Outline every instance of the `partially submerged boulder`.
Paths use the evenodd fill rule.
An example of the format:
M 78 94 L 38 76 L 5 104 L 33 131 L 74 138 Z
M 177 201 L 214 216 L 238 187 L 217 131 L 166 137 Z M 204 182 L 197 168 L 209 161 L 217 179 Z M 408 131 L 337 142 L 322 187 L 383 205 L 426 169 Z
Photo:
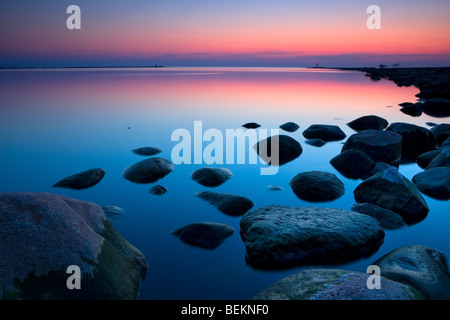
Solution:
M 284 135 L 276 135 L 263 140 L 259 141 L 254 147 L 261 159 L 267 163 L 273 165 L 282 165 L 294 160 L 302 154 L 303 150 L 299 142 L 292 138 L 288 136 Z M 278 148 L 278 151 L 278 164 L 271 162 L 275 160 L 272 155 L 272 147 L 276 152 Z M 276 143 L 278 143 L 278 147 L 276 147 Z M 271 146 L 275 143 L 273 147 Z
M 388 121 L 383 118 L 380 117 L 375 115 L 367 115 L 369 116 L 364 116 L 356 119 L 346 124 L 349 126 L 349 127 L 358 132 L 366 130 L 381 130 L 385 129 L 388 125 Z
M 343 182 L 337 178 L 335 174 L 321 171 L 311 171 L 297 174 L 290 182 L 290 186 L 298 198 L 305 201 L 316 202 L 321 202 L 332 201 L 342 196 L 345 192 L 345 188 Z
M 393 230 L 401 228 L 407 225 L 406 224 L 402 217 L 396 213 L 390 210 L 385 209 L 376 205 L 368 203 L 359 203 L 352 206 L 351 209 L 353 211 L 370 216 L 375 219 L 380 223 L 380 226 L 387 230 Z
M 232 177 L 231 171 L 225 168 L 213 168 L 205 167 L 207 168 L 202 168 L 195 171 L 191 173 L 191 178 L 195 181 L 204 186 L 211 187 L 216 187 L 221 185 L 225 182 Z
M 359 150 L 351 149 L 341 153 L 332 159 L 330 161 L 334 168 L 341 173 L 344 177 L 352 179 L 359 179 L 369 174 L 375 166 L 375 162 L 366 154 Z
M 346 135 L 338 126 L 334 125 L 314 124 L 309 127 L 303 132 L 303 136 L 307 139 L 320 139 L 326 142 L 334 141 L 338 141 L 346 138 Z
M 171 234 L 177 237 L 182 241 L 190 245 L 207 249 L 214 249 L 220 245 L 226 238 L 233 234 L 234 230 L 233 228 L 225 224 L 216 223 L 208 222 L 200 222 L 187 225 L 183 227 L 172 232 Z
M 209 191 L 204 191 L 202 192 L 197 192 L 196 196 L 206 201 L 217 208 L 218 210 L 227 215 L 232 216 L 241 216 L 244 214 L 254 206 L 253 202 L 247 198 L 242 196 L 224 193 L 213 192 Z
M 174 167 L 173 163 L 165 159 L 156 157 L 154 158 L 150 158 L 137 163 L 126 168 L 122 174 L 128 180 L 137 183 L 152 183 L 164 177 L 173 171 Z
M 53 187 L 68 188 L 78 190 L 85 189 L 94 186 L 100 182 L 104 176 L 106 172 L 105 170 L 97 168 L 88 170 L 75 174 L 61 180 L 54 184 Z
M 416 185 L 421 192 L 433 198 L 441 200 L 450 200 L 450 167 L 435 167 L 415 175 L 412 180 Z

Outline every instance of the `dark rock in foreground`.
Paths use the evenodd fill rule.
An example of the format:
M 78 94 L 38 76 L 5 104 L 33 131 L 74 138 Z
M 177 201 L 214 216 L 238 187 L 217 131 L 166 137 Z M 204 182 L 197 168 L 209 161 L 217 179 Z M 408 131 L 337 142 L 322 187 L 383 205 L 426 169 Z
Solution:
M 404 160 L 415 161 L 417 157 L 425 152 L 430 151 L 434 149 L 437 143 L 435 135 L 429 130 L 425 128 L 416 125 L 405 123 L 393 123 L 385 130 L 388 131 L 394 132 L 402 136 L 402 159 Z
M 302 154 L 303 150 L 299 142 L 292 138 L 288 136 L 284 135 L 280 135 L 276 136 L 273 136 L 263 140 L 259 141 L 254 147 L 260 157 L 267 163 L 273 165 L 282 165 L 294 160 Z M 272 157 L 272 143 L 275 143 L 278 139 L 278 164 L 270 162 L 274 160 L 269 158 Z M 276 145 L 275 150 L 276 152 Z M 266 154 L 263 153 L 266 152 Z
M 105 170 L 96 168 L 97 169 L 90 169 L 63 179 L 52 186 L 54 187 L 67 188 L 79 190 L 88 188 L 93 186 L 97 184 L 101 181 L 104 176 L 106 172 Z
M 416 185 L 421 192 L 433 198 L 441 200 L 450 200 L 450 167 L 436 167 L 417 174 L 411 179 Z
M 127 180 L 137 183 L 152 183 L 164 177 L 168 174 L 173 171 L 174 167 L 173 163 L 165 159 L 161 158 L 151 158 L 142 161 L 130 166 L 124 170 L 123 175 Z
M 246 213 L 240 222 L 241 236 L 246 246 L 248 263 L 257 268 L 270 269 L 283 268 L 302 263 L 330 263 L 355 259 L 362 255 L 377 249 L 384 239 L 384 232 L 376 220 L 366 215 L 343 210 L 322 208 L 288 207 L 276 205 L 271 205 Z
M 308 139 L 304 141 L 306 142 L 304 143 L 306 143 L 313 146 L 317 147 L 321 147 L 327 143 L 321 139 Z
M 149 191 L 151 194 L 160 196 L 164 194 L 168 191 L 165 187 L 160 185 L 155 185 L 157 186 L 153 186 Z
M 360 150 L 368 155 L 375 162 L 384 162 L 389 164 L 398 162 L 401 157 L 401 148 L 402 136 L 394 132 L 383 131 L 379 130 L 367 130 L 355 134 L 349 137 L 343 147 L 342 152 L 352 149 Z
M 424 113 L 425 113 L 430 116 L 435 117 L 441 118 L 450 116 L 450 100 L 441 98 L 434 98 L 436 99 L 431 99 L 424 102 L 423 105 Z
M 288 122 L 280 126 L 280 128 L 288 132 L 294 132 L 298 130 L 299 129 L 299 125 L 293 122 Z
M 0 298 L 5 299 L 37 300 L 46 299 L 54 300 L 69 299 L 108 299 L 117 300 L 137 298 L 140 282 L 147 270 L 147 263 L 142 253 L 132 246 L 118 234 L 107 219 L 101 207 L 95 204 L 48 193 L 0 193 L 0 251 L 2 255 L 0 262 Z M 78 265 L 82 273 L 81 290 L 67 290 L 66 281 L 69 276 L 66 271 L 70 265 Z
M 216 207 L 220 211 L 225 214 L 231 216 L 241 216 L 244 214 L 254 206 L 254 203 L 249 199 L 242 196 L 224 193 L 213 192 L 207 191 L 199 192 L 195 195 Z
M 368 215 L 375 219 L 379 222 L 381 227 L 388 230 L 393 230 L 401 228 L 407 225 L 401 216 L 394 212 L 369 203 L 359 203 L 361 204 L 356 204 L 351 207 L 351 210 L 359 213 Z
M 437 140 L 439 144 L 442 144 L 446 139 L 450 137 L 450 124 L 444 123 L 445 124 L 441 124 L 437 125 L 430 129 L 431 132 L 435 135 Z
M 420 291 L 427 299 L 436 300 L 450 300 L 450 277 L 446 257 L 442 252 L 431 248 L 420 245 L 409 245 L 398 248 L 392 251 L 373 263 L 380 267 L 381 273 L 384 277 L 410 285 Z
M 334 174 L 321 171 L 311 171 L 309 172 L 299 173 L 290 181 L 290 185 L 297 197 L 304 201 L 317 202 L 333 201 L 341 196 L 345 193 L 345 188 L 343 182 L 338 179 Z
M 336 170 L 338 170 L 341 174 L 347 178 L 354 179 L 359 179 L 369 174 L 375 166 L 375 162 L 365 153 L 359 150 L 350 149 L 350 150 L 345 151 L 330 160 L 330 162 Z
M 354 120 L 348 123 L 347 125 L 354 130 L 360 132 L 360 131 L 369 130 L 381 130 L 385 129 L 388 125 L 388 121 L 380 117 L 373 115 L 367 115 L 369 116 L 364 116 Z
M 307 139 L 320 139 L 326 142 L 334 141 L 338 141 L 346 138 L 346 135 L 338 126 L 332 125 L 314 124 L 316 125 L 312 125 L 303 132 L 303 136 Z
M 251 123 L 247 123 L 241 126 L 247 129 L 255 129 L 261 127 L 261 125 L 257 123 L 253 122 L 249 122 Z
M 144 147 L 140 148 L 132 150 L 135 154 L 146 156 L 152 156 L 158 154 L 162 152 L 162 149 L 153 147 Z
M 120 215 L 123 214 L 124 210 L 122 208 L 115 206 L 103 206 L 101 207 L 107 217 L 110 219 Z
M 204 186 L 211 187 L 215 187 L 219 186 L 225 182 L 233 176 L 230 170 L 223 168 L 201 168 L 191 173 L 191 178 L 195 181 Z
M 396 212 L 409 224 L 417 222 L 425 218 L 429 210 L 427 203 L 415 185 L 394 169 L 388 169 L 374 175 L 361 183 L 354 191 L 355 200 L 359 203 L 371 203 L 386 209 Z
M 253 297 L 253 300 L 422 300 L 423 296 L 415 289 L 407 285 L 396 282 L 383 277 L 380 278 L 381 286 L 381 290 L 372 289 L 368 289 L 367 283 L 371 274 L 351 271 L 331 269 L 311 269 L 309 270 L 304 270 L 280 280 Z
M 187 244 L 207 249 L 214 249 L 220 245 L 226 238 L 233 234 L 234 230 L 233 228 L 227 225 L 218 223 L 204 222 L 200 222 L 187 225 L 177 230 L 172 232 L 172 234 L 179 238 L 182 241 Z

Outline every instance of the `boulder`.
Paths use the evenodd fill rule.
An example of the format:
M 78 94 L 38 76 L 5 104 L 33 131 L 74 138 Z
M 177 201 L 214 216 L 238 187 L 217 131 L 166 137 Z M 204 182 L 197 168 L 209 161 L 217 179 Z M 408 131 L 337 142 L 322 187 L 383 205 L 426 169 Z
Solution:
M 214 249 L 220 245 L 226 238 L 233 234 L 234 230 L 233 228 L 225 224 L 206 222 L 200 222 L 187 225 L 177 230 L 172 232 L 171 234 L 177 237 L 182 241 L 190 245 L 207 249 Z
M 140 282 L 144 276 L 147 268 L 147 263 L 143 255 L 118 234 L 106 217 L 101 207 L 95 204 L 48 193 L 0 193 L 0 251 L 2 255 L 0 262 L 0 298 L 5 299 L 36 300 L 47 299 L 54 300 L 73 299 L 77 300 L 84 299 L 108 299 L 117 300 L 137 298 Z M 81 273 L 81 290 L 68 290 L 66 283 L 69 276 L 65 271 L 72 265 L 79 266 Z
M 401 148 L 402 136 L 394 132 L 375 130 L 367 130 L 355 134 L 349 137 L 342 148 L 342 152 L 352 149 L 360 150 L 368 155 L 375 162 L 384 162 L 389 164 L 398 162 L 401 157 Z
M 434 98 L 436 99 L 431 99 L 424 102 L 423 105 L 424 113 L 425 113 L 430 116 L 435 117 L 441 118 L 442 117 L 449 117 L 450 115 L 450 100 L 441 98 Z
M 426 168 L 426 170 L 437 167 L 450 167 L 450 147 L 446 146 L 438 150 L 440 151 L 438 155 L 432 160 Z
M 319 263 L 333 263 L 352 260 L 370 253 L 377 249 L 384 239 L 384 232 L 376 220 L 366 215 L 343 210 L 323 208 L 289 207 L 277 205 L 271 205 L 246 213 L 240 223 L 240 232 L 246 247 L 248 263 L 255 267 L 265 269 L 276 269 L 289 267 L 300 264 Z
M 429 210 L 427 203 L 415 185 L 393 168 L 378 173 L 364 181 L 354 190 L 354 194 L 356 202 L 361 203 L 370 203 L 395 212 L 399 214 L 408 224 L 414 223 L 423 220 L 426 216 Z
M 137 183 L 152 183 L 164 177 L 168 174 L 173 171 L 174 167 L 173 163 L 165 159 L 161 158 L 151 158 L 142 161 L 130 166 L 124 170 L 123 175 L 127 180 Z
M 331 269 L 311 269 L 304 270 L 280 280 L 270 286 L 252 298 L 254 300 L 359 300 L 424 300 L 423 296 L 415 289 L 407 285 L 396 282 L 383 277 L 380 278 L 381 290 L 368 289 L 367 282 L 371 282 L 370 274 L 351 271 Z
M 233 176 L 230 170 L 223 168 L 201 168 L 191 173 L 191 178 L 195 181 L 204 186 L 211 187 L 216 187 L 221 185 Z
M 396 249 L 387 254 L 372 264 L 379 266 L 381 271 L 381 275 L 392 280 L 407 284 L 415 288 L 423 294 L 427 299 L 434 300 L 450 300 L 450 278 L 447 261 L 445 255 L 440 251 L 420 245 L 408 245 Z
M 439 125 L 433 122 L 426 122 L 426 125 L 432 127 Z
M 332 201 L 342 196 L 345 192 L 345 188 L 343 182 L 338 179 L 334 174 L 321 171 L 311 171 L 297 174 L 290 182 L 290 186 L 298 198 L 305 201 L 316 202 L 321 202 Z
M 433 198 L 441 200 L 450 200 L 450 167 L 435 167 L 428 170 L 419 173 L 414 176 L 412 180 L 416 185 L 421 192 Z
M 359 150 L 352 149 L 345 151 L 330 160 L 330 162 L 336 170 L 340 172 L 344 177 L 351 179 L 359 179 L 369 174 L 375 166 L 375 162 L 366 154 Z
M 404 113 L 413 117 L 418 117 L 422 115 L 423 111 L 423 104 L 420 102 L 417 103 L 408 105 L 401 108 L 400 111 Z
M 430 130 L 436 137 L 438 143 L 441 144 L 447 139 L 450 137 L 450 124 L 444 123 L 445 124 L 440 124 L 433 127 Z
M 99 183 L 105 175 L 106 171 L 102 169 L 95 168 L 78 173 L 63 179 L 54 184 L 53 187 L 67 188 L 79 190 L 88 188 L 93 186 Z
M 308 139 L 304 141 L 306 142 L 304 143 L 317 147 L 321 147 L 327 143 L 321 139 Z
M 313 124 L 303 132 L 303 136 L 307 139 L 320 139 L 326 142 L 334 141 L 338 141 L 346 138 L 346 134 L 337 126 L 333 125 Z
M 393 230 L 401 228 L 407 225 L 401 216 L 394 212 L 369 203 L 360 203 L 352 206 L 351 209 L 353 211 L 370 216 L 375 219 L 379 222 L 381 227 L 388 230 Z
M 255 129 L 261 127 L 261 125 L 257 123 L 253 122 L 249 122 L 251 123 L 247 123 L 241 126 L 247 129 Z
M 429 130 L 425 128 L 415 125 L 406 123 L 402 123 L 393 123 L 386 128 L 386 131 L 394 132 L 402 136 L 402 159 L 404 160 L 415 161 L 417 157 L 425 152 L 430 151 L 434 149 L 437 143 L 435 135 Z
M 438 156 L 441 152 L 441 150 L 432 150 L 434 151 L 429 151 L 422 154 L 417 157 L 416 161 L 419 166 L 424 169 L 429 165 L 432 160 Z
M 149 193 L 160 196 L 164 194 L 168 191 L 165 187 L 160 185 L 157 185 L 150 188 Z
M 354 120 L 348 123 L 347 125 L 354 130 L 360 132 L 360 131 L 369 130 L 381 130 L 385 129 L 388 125 L 388 121 L 383 118 L 373 115 L 367 115 L 369 116 L 364 116 Z
M 272 159 L 270 160 L 272 148 L 272 140 L 274 141 L 278 140 L 278 165 L 282 165 L 294 160 L 302 154 L 303 150 L 299 142 L 292 138 L 288 136 L 284 135 L 280 135 L 276 136 L 273 136 L 263 140 L 259 141 L 254 147 L 260 157 L 267 163 L 273 165 L 277 165 L 270 163 Z
M 398 168 L 396 167 L 383 162 L 376 162 L 374 167 L 373 168 L 370 173 L 363 177 L 362 178 L 363 180 L 367 180 L 365 179 L 369 178 L 377 173 L 391 168 L 398 171 Z
M 450 137 L 449 137 L 442 143 L 441 147 L 445 147 L 450 146 Z
M 281 125 L 280 124 L 280 128 L 288 132 L 294 132 L 298 130 L 299 129 L 299 125 L 293 122 L 288 122 Z
M 199 192 L 195 195 L 216 207 L 220 211 L 225 214 L 233 217 L 240 216 L 244 214 L 254 206 L 253 202 L 247 198 L 242 196 L 224 193 L 213 192 L 207 191 Z
M 152 156 L 158 154 L 162 152 L 162 149 L 153 147 L 144 147 L 140 148 L 132 150 L 135 154 L 146 156 Z

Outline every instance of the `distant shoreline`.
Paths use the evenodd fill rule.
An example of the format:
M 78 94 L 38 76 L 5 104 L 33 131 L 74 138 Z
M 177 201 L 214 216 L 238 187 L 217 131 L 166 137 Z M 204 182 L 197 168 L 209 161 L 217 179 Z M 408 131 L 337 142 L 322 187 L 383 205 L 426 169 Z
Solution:
M 151 66 L 70 66 L 58 67 L 54 66 L 46 67 L 0 67 L 0 70 L 31 70 L 52 69 L 108 69 L 139 68 L 165 68 L 165 66 L 159 65 L 155 65 Z

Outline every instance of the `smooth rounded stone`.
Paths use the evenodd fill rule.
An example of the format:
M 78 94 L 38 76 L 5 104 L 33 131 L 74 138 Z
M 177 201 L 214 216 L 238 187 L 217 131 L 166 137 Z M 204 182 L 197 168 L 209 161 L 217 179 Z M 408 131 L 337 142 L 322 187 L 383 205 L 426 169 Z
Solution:
M 411 179 L 416 185 L 421 192 L 433 198 L 441 200 L 450 200 L 450 167 L 436 167 L 417 174 Z
M 283 188 L 279 186 L 273 185 L 269 185 L 268 187 L 267 185 L 268 190 L 273 191 L 279 191 L 283 190 Z
M 206 222 L 200 222 L 187 225 L 171 233 L 185 243 L 190 245 L 207 249 L 214 249 L 218 247 L 226 238 L 233 234 L 234 230 L 233 228 L 225 224 Z
M 197 192 L 196 196 L 206 201 L 216 207 L 220 211 L 225 214 L 233 217 L 240 216 L 244 214 L 254 206 L 253 202 L 247 198 L 242 196 L 224 193 L 213 192 L 209 191 L 204 191 L 202 192 Z
M 429 130 L 425 128 L 415 125 L 406 123 L 399 123 L 393 123 L 386 128 L 386 131 L 394 132 L 402 136 L 402 159 L 415 161 L 417 157 L 425 152 L 433 150 L 437 144 L 436 138 L 434 134 Z
M 101 207 L 107 217 L 110 219 L 120 215 L 124 213 L 124 211 L 122 208 L 115 206 L 103 206 Z
M 120 300 L 137 298 L 140 282 L 148 268 L 144 255 L 121 237 L 110 223 L 101 207 L 96 204 L 49 193 L 0 193 L 0 251 L 2 255 L 0 262 L 0 299 L 36 300 L 47 299 L 57 300 L 74 299 L 101 300 L 105 299 Z M 66 279 L 70 276 L 65 272 L 70 265 L 77 265 L 82 272 L 81 290 L 67 290 Z
M 427 215 L 429 208 L 425 200 L 415 185 L 394 169 L 391 168 L 378 173 L 364 181 L 354 190 L 354 196 L 357 203 L 370 203 L 395 212 L 399 214 L 408 224 L 411 224 L 423 220 Z
M 216 187 L 221 185 L 233 176 L 230 170 L 223 168 L 201 168 L 191 173 L 191 178 L 195 181 L 204 186 L 211 187 Z
M 438 150 L 440 151 L 438 155 L 432 160 L 426 168 L 426 170 L 437 167 L 450 167 L 450 147 L 446 146 Z
M 311 171 L 297 174 L 290 182 L 290 185 L 296 196 L 302 200 L 312 202 L 321 202 L 332 201 L 342 196 L 345 192 L 345 188 L 343 182 L 337 178 L 335 174 L 321 171 Z
M 434 249 L 420 245 L 407 245 L 394 250 L 382 257 L 372 264 L 380 266 L 381 275 L 385 277 L 411 286 L 415 288 L 423 294 L 425 298 L 432 300 L 450 300 L 450 277 L 448 269 L 447 259 L 443 253 Z
M 152 156 L 158 154 L 162 152 L 162 149 L 153 147 L 141 147 L 143 148 L 138 148 L 131 151 L 135 153 L 136 154 L 146 156 Z
M 313 124 L 303 132 L 303 136 L 307 139 L 320 139 L 326 142 L 334 141 L 338 141 L 346 138 L 346 134 L 337 126 L 335 125 Z
M 241 126 L 247 129 L 255 129 L 261 127 L 261 125 L 257 123 L 253 122 L 249 122 L 251 123 L 247 123 Z
M 375 166 L 375 162 L 366 154 L 359 150 L 352 149 L 345 151 L 330 160 L 330 162 L 336 170 L 340 172 L 344 177 L 351 179 L 359 179 L 369 174 Z
M 327 143 L 321 139 L 308 139 L 304 141 L 306 142 L 304 143 L 317 147 L 321 147 Z
M 53 187 L 67 188 L 79 190 L 88 188 L 94 186 L 100 182 L 104 176 L 106 172 L 105 170 L 97 168 L 78 173 L 63 179 L 54 184 Z
M 368 289 L 367 282 L 371 282 L 370 274 L 351 271 L 332 269 L 311 269 L 304 270 L 284 278 L 276 282 L 252 298 L 254 300 L 424 300 L 423 296 L 415 289 L 407 285 L 388 279 L 384 277 L 380 277 L 381 290 Z
M 426 122 L 426 125 L 432 127 L 439 125 L 433 122 Z
M 404 103 L 400 103 L 399 106 L 403 107 L 415 104 L 411 102 L 402 102 Z
M 294 132 L 298 130 L 299 129 L 299 125 L 293 122 L 288 122 L 281 125 L 280 124 L 280 128 L 288 132 Z
M 325 208 L 289 207 L 277 205 L 271 205 L 246 213 L 240 223 L 241 236 L 245 244 L 247 253 L 247 262 L 254 267 L 265 269 L 276 269 L 290 267 L 294 265 L 316 263 L 332 263 L 353 260 L 376 250 L 383 241 L 385 233 L 376 220 L 366 215 L 344 210 Z
M 346 124 L 349 126 L 349 127 L 358 132 L 366 130 L 381 130 L 385 129 L 388 125 L 389 124 L 387 120 L 378 116 L 374 115 L 367 115 L 369 116 L 364 116 L 354 120 Z
M 155 185 L 157 186 L 153 186 L 149 191 L 149 193 L 160 196 L 164 194 L 168 191 L 166 188 L 160 185 Z
M 352 206 L 351 209 L 353 211 L 370 216 L 375 219 L 379 222 L 381 227 L 388 230 L 393 230 L 401 228 L 407 225 L 401 216 L 394 212 L 380 207 L 376 205 L 368 203 L 359 203 Z
M 423 104 L 420 102 L 417 103 L 408 105 L 401 108 L 400 111 L 404 113 L 413 117 L 418 117 L 422 115 L 423 111 Z
M 127 180 L 137 183 L 152 183 L 164 177 L 168 174 L 173 171 L 174 167 L 173 163 L 165 159 L 161 158 L 151 158 L 142 161 L 130 166 L 124 170 L 123 175 Z
M 436 99 L 431 99 L 426 101 L 423 103 L 424 113 L 425 113 L 430 116 L 439 118 L 444 117 L 449 117 L 450 115 L 450 100 L 441 98 L 434 98 Z
M 375 130 L 367 130 L 355 134 L 349 137 L 342 148 L 342 152 L 352 149 L 360 150 L 368 155 L 375 162 L 384 162 L 389 164 L 397 162 L 400 160 L 401 156 L 402 136 L 394 132 Z
M 272 140 L 276 141 L 278 138 L 278 164 L 282 165 L 294 160 L 302 154 L 303 150 L 299 142 L 292 138 L 288 136 L 284 135 L 276 135 L 263 140 L 259 141 L 254 147 L 261 159 L 267 163 L 273 165 L 271 162 L 274 159 L 271 159 L 272 155 L 271 153 L 272 149 Z M 266 152 L 267 156 L 266 158 L 264 152 Z
M 445 124 L 440 124 L 433 127 L 429 130 L 436 136 L 436 138 L 439 144 L 441 144 L 447 139 L 450 137 L 450 124 L 444 123 Z
M 363 180 L 367 180 L 365 179 L 369 178 L 379 172 L 392 168 L 398 171 L 398 167 L 393 166 L 389 164 L 382 162 L 376 162 L 374 167 L 373 168 L 370 173 L 363 177 L 362 178 Z
M 417 157 L 416 161 L 419 166 L 424 169 L 429 165 L 432 160 L 438 156 L 441 152 L 441 150 L 432 150 L 434 151 L 429 151 L 422 154 Z

